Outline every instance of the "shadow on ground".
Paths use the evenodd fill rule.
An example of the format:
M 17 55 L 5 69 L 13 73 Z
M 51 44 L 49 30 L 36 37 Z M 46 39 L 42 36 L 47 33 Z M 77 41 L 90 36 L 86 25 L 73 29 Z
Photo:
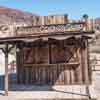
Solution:
M 64 93 L 76 95 L 79 96 L 77 95 L 85 96 L 89 96 L 86 94 L 82 94 L 75 92 L 77 93 L 73 92 L 68 91 L 70 92 L 66 91 L 67 92 L 63 91 L 57 90 L 51 87 L 53 86 L 51 85 L 52 86 L 48 85 L 50 86 L 46 85 L 48 86 L 44 85 L 39 86 L 41 85 L 28 85 L 20 84 L 20 85 L 16 83 L 17 78 L 16 80 L 16 74 L 9 74 L 9 91 L 40 91 L 38 92 L 43 91 L 53 91 L 61 93 Z M 2 74 L 0 77 L 0 91 L 4 90 L 4 77 Z M 1 96 L 3 94 L 1 93 L 0 93 Z
M 53 91 L 52 86 L 51 84 L 51 86 L 49 85 L 50 86 L 46 85 L 48 86 L 44 85 L 31 85 L 21 84 L 17 84 L 17 81 L 16 74 L 9 74 L 9 91 Z M 4 90 L 4 75 L 0 75 L 0 91 Z
M 10 83 L 16 81 L 16 74 L 9 74 L 9 90 L 10 88 L 12 83 Z M 4 75 L 0 75 L 0 90 L 4 90 Z
M 0 90 L 3 90 L 4 88 L 4 76 L 2 75 L 0 75 Z

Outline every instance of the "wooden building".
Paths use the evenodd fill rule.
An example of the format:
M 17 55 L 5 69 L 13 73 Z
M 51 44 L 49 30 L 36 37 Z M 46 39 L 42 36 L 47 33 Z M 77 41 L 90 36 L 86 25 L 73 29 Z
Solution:
M 83 84 L 87 84 L 87 85 L 91 83 L 91 69 L 88 64 L 88 40 L 93 32 L 91 23 L 90 22 L 87 17 L 85 20 L 74 21 L 70 21 L 67 16 L 63 15 L 65 16 L 41 16 L 43 17 L 37 16 L 33 17 L 33 26 L 23 27 L 18 27 L 13 30 L 13 35 L 0 38 L 0 42 L 2 45 L 2 43 L 6 45 L 6 46 L 3 50 L 5 54 L 6 59 L 5 60 L 5 73 L 6 71 L 5 78 L 5 90 L 7 90 L 8 75 L 7 72 L 8 51 L 10 51 L 13 46 L 9 49 L 8 48 L 9 43 L 10 44 L 16 46 L 17 72 L 18 84 L 23 84 L 44 85 L 64 85 Z
M 19 83 L 32 84 L 37 85 L 37 84 L 41 85 L 52 84 L 50 85 L 57 84 L 61 85 L 74 84 L 85 84 L 89 82 L 90 82 L 91 73 L 89 72 L 90 68 L 89 69 L 87 60 L 88 58 L 87 51 L 87 39 L 81 39 L 73 37 L 67 38 L 64 37 L 64 39 L 61 37 L 60 36 L 58 40 L 57 36 L 56 38 L 50 38 L 45 40 L 45 39 L 34 40 L 36 41 L 29 43 L 23 43 L 18 44 L 17 48 L 21 49 L 19 50 L 21 51 L 17 52 L 17 67 L 18 81 Z M 62 40 L 59 40 L 60 39 Z

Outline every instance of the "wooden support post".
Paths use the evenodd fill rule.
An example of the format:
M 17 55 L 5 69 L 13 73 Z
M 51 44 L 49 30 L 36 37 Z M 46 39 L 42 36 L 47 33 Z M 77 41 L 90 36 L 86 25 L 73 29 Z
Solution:
M 8 96 L 8 44 L 6 44 L 5 47 L 5 74 L 4 85 L 4 89 L 5 93 L 3 94 L 6 96 Z
M 88 40 L 84 40 L 85 49 L 84 47 L 85 51 L 84 50 L 85 55 L 84 53 L 85 57 L 84 59 L 85 61 L 85 66 L 84 64 L 85 72 L 85 77 L 86 79 L 85 78 L 86 89 L 86 93 L 88 97 L 88 100 L 91 100 L 91 96 L 89 88 L 89 85 L 91 82 L 90 83 L 91 79 L 91 70 L 89 65 L 89 61 L 88 48 Z

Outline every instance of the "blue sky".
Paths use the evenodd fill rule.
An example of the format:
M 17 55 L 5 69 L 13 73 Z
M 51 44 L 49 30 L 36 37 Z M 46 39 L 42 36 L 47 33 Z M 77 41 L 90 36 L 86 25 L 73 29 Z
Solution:
M 27 11 L 41 15 L 59 14 L 68 14 L 70 18 L 75 19 L 80 18 L 83 14 L 87 14 L 92 17 L 100 17 L 100 12 L 99 14 L 100 10 L 99 12 L 100 8 L 100 0 L 0 0 L 0 6 L 4 6 L 12 8 L 14 8 L 22 10 Z

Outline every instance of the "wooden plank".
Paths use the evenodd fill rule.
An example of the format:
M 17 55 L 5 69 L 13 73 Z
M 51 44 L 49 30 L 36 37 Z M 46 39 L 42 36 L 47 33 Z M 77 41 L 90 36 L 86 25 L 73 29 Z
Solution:
M 36 68 L 38 66 L 33 66 L 34 72 L 34 83 L 32 84 L 36 84 L 37 78 L 36 79 L 37 75 Z
M 59 67 L 56 63 L 55 67 L 56 65 L 56 76 L 57 74 L 56 81 L 56 85 L 59 85 Z
M 70 66 L 74 68 L 76 68 L 79 64 L 79 62 L 70 62 L 66 63 L 59 63 L 58 65 L 62 64 L 66 66 L 65 67 L 70 68 Z M 25 64 L 23 65 L 27 67 L 28 65 L 29 67 L 32 66 L 38 65 L 42 67 L 43 66 L 50 66 L 48 65 L 53 66 L 58 64 L 50 64 L 44 63 L 42 64 Z M 69 67 L 67 67 L 67 66 L 68 66 Z
M 59 64 L 59 79 L 60 83 L 59 84 L 63 85 L 63 65 L 61 64 Z
M 75 72 L 73 68 L 72 67 L 70 71 L 71 75 L 71 84 L 75 84 L 75 79 L 74 72 Z
M 82 63 L 83 65 L 82 60 L 83 62 L 82 55 L 82 50 L 84 49 L 80 48 L 79 48 L 77 52 L 78 52 L 78 56 L 80 64 L 77 70 L 78 76 L 78 83 L 81 84 L 82 84 L 82 78 L 83 80 L 82 75 L 82 66 L 83 68 Z
M 70 69 L 66 67 L 68 67 L 69 66 L 65 65 L 65 73 L 64 78 L 65 76 L 64 80 L 65 78 L 65 84 L 68 85 L 70 84 Z
M 57 73 L 57 65 L 55 65 L 53 66 L 54 70 L 54 85 L 58 84 L 57 83 L 57 76 L 58 78 Z
M 65 82 L 64 77 L 65 79 L 64 75 L 65 65 L 62 64 L 62 84 L 65 85 Z
M 34 76 L 34 70 L 32 66 L 31 73 L 31 84 L 34 84 L 34 78 L 35 74 Z
M 25 68 L 25 84 L 29 84 L 29 72 L 28 68 Z
M 36 79 L 35 84 L 37 84 L 38 78 L 38 68 L 39 67 L 35 66 L 35 71 L 36 77 L 35 75 Z
M 67 84 L 67 75 L 66 72 L 67 74 L 66 69 L 66 64 L 64 67 L 64 84 Z
M 46 78 L 47 76 L 46 71 L 47 71 L 45 66 L 43 66 L 42 71 L 42 82 L 43 84 L 47 84 Z
M 45 75 L 46 73 L 45 80 L 47 85 L 49 82 L 49 73 L 48 75 L 49 71 L 48 73 L 48 67 L 45 67 Z
M 57 63 L 57 72 L 58 80 L 57 78 L 58 84 L 59 86 L 60 83 L 60 73 L 59 75 L 60 71 L 60 67 Z

